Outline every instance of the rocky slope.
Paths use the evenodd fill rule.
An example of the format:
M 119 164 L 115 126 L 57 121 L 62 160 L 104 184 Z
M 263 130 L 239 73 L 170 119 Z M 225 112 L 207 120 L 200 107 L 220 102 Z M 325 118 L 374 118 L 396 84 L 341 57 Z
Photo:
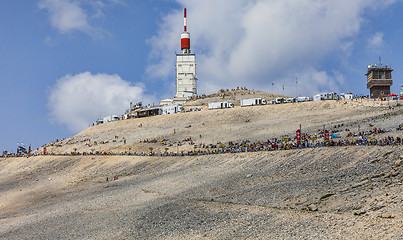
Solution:
M 350 131 L 344 131 L 347 129 L 353 132 L 368 131 L 375 127 L 385 129 L 394 129 L 402 123 L 403 107 L 400 106 L 392 110 L 386 107 L 372 107 L 372 103 L 346 103 L 342 101 L 321 101 L 319 102 L 309 102 L 247 107 L 237 107 L 229 109 L 209 110 L 168 115 L 162 115 L 145 118 L 123 120 L 99 125 L 88 128 L 75 136 L 61 141 L 46 145 L 48 152 L 59 153 L 109 151 L 116 153 L 125 152 L 149 152 L 150 147 L 157 152 L 163 152 L 166 148 L 173 152 L 190 150 L 195 147 L 186 139 L 192 139 L 194 144 L 215 144 L 219 142 L 240 141 L 244 140 L 257 141 L 265 141 L 274 137 L 279 138 L 285 135 L 295 136 L 295 131 L 302 125 L 302 132 L 312 134 L 317 133 L 325 127 L 330 130 L 335 130 L 334 126 L 338 125 L 339 134 L 344 136 Z M 39 152 L 43 152 L 43 148 L 39 148 Z
M 244 239 L 403 239 L 403 174 L 403 145 L 391 146 L 352 146 L 316 148 L 262 152 L 177 157 L 99 156 L 38 156 L 27 158 L 0 158 L 0 239 Z M 212 143 L 246 139 L 253 140 L 262 140 L 287 134 L 294 134 L 301 122 L 303 131 L 313 134 L 325 126 L 329 129 L 341 124 L 339 135 L 354 131 L 366 131 L 375 127 L 392 130 L 402 122 L 402 108 L 373 107 L 368 104 L 327 101 L 269 106 L 261 106 L 187 113 L 121 121 L 91 127 L 73 137 L 47 145 L 49 152 L 60 153 L 75 151 L 89 151 L 93 148 L 106 151 L 126 151 L 130 148 L 140 151 L 150 149 L 162 150 L 167 147 L 182 150 L 194 147 L 190 145 L 175 146 L 190 136 L 196 142 Z M 390 131 L 376 136 L 382 138 L 389 136 L 402 137 L 402 131 Z M 158 141 L 143 143 L 146 138 Z
M 39 156 L 26 159 L 4 159 L 0 161 L 0 239 L 221 239 L 403 239 L 402 190 L 402 169 L 403 165 L 402 146 L 369 147 L 352 146 L 267 152 L 214 155 L 208 156 L 176 157 L 83 156 L 69 157 Z

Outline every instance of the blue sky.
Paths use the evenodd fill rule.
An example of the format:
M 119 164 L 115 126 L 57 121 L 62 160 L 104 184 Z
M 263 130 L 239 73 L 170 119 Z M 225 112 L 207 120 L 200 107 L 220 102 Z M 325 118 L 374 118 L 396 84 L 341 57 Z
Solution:
M 197 57 L 198 92 L 206 94 L 216 92 L 221 88 L 231 88 L 243 86 L 253 89 L 283 93 L 295 96 L 297 87 L 299 95 L 309 96 L 322 91 L 351 92 L 358 94 L 368 94 L 365 81 L 366 65 L 378 62 L 378 57 L 382 56 L 382 62 L 389 62 L 394 70 L 392 91 L 397 93 L 402 81 L 403 30 L 402 24 L 403 1 L 395 0 L 318 1 L 314 0 L 224 0 L 220 1 L 172 0 L 131 1 L 125 0 L 57 0 L 17 1 L 7 0 L 1 2 L 0 15 L 0 105 L 2 112 L 0 120 L 0 150 L 15 152 L 17 141 L 36 148 L 53 140 L 72 136 L 87 127 L 98 118 L 111 114 L 122 114 L 131 102 L 141 101 L 153 104 L 164 98 L 172 98 L 175 93 L 175 51 L 180 51 L 180 34 L 183 30 L 183 7 L 188 8 L 188 30 L 191 35 L 191 48 Z M 294 85 L 297 77 L 299 85 Z

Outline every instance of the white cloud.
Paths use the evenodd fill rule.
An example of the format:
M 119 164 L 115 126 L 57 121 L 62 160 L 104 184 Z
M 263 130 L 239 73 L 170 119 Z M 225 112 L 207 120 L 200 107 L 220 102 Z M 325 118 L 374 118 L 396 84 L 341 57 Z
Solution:
M 288 94 L 294 96 L 312 96 L 320 92 L 329 92 L 333 91 L 338 92 L 340 91 L 339 86 L 343 84 L 345 80 L 342 74 L 338 72 L 333 72 L 329 73 L 325 71 L 319 71 L 313 68 L 309 68 L 302 72 L 297 76 L 292 73 L 287 74 L 270 82 L 265 87 L 266 90 L 280 94 Z
M 103 9 L 108 6 L 113 5 L 119 4 L 123 4 L 123 0 L 93 0 L 89 1 L 85 0 L 41 0 L 37 3 L 40 9 L 46 9 L 49 14 L 49 18 L 51 25 L 61 33 L 64 34 L 69 33 L 75 31 L 80 31 L 93 36 L 98 36 L 102 35 L 103 30 L 97 27 L 93 26 L 90 22 L 90 20 L 104 17 Z
M 372 49 L 374 48 L 378 48 L 383 46 L 384 42 L 383 38 L 384 36 L 385 35 L 381 32 L 377 32 L 373 37 L 368 40 L 368 47 Z
M 87 14 L 83 8 L 81 8 L 79 2 L 75 1 L 63 0 L 41 0 L 38 5 L 40 9 L 44 9 L 48 10 L 50 19 L 51 25 L 62 33 L 70 32 L 74 30 L 78 30 L 83 32 L 90 33 L 94 31 L 94 29 L 88 22 L 88 18 Z
M 85 72 L 75 75 L 67 75 L 59 79 L 55 85 L 50 89 L 50 93 L 48 97 L 48 106 L 50 110 L 51 120 L 54 122 L 65 125 L 72 131 L 75 132 L 82 130 L 87 127 L 98 118 L 113 114 L 122 114 L 129 107 L 129 103 L 138 101 L 153 102 L 155 97 L 144 95 L 144 88 L 141 84 L 133 85 L 129 82 L 121 79 L 119 75 L 97 74 L 93 74 L 89 72 Z
M 341 74 L 335 74 L 336 69 L 331 69 L 325 72 L 320 68 L 323 61 L 328 58 L 345 58 L 349 56 L 353 48 L 353 43 L 359 32 L 363 13 L 374 3 L 379 1 L 371 0 L 333 0 L 329 1 L 307 0 L 303 1 L 285 0 L 224 0 L 220 1 L 210 0 L 201 1 L 193 0 L 177 0 L 180 4 L 188 9 L 188 30 L 191 34 L 191 49 L 197 56 L 197 68 L 199 92 L 211 93 L 221 88 L 230 88 L 238 86 L 246 86 L 250 88 L 271 90 L 271 81 L 283 81 L 281 85 L 295 85 L 295 76 L 307 76 L 307 80 L 314 77 L 320 83 L 319 87 L 314 84 L 308 86 L 316 91 L 323 89 L 336 90 L 344 82 Z M 148 41 L 152 49 L 150 56 L 151 64 L 147 71 L 152 76 L 172 80 L 174 76 L 174 51 L 180 51 L 180 35 L 182 31 L 182 11 L 175 11 L 166 15 L 162 20 L 158 33 Z M 284 93 L 293 95 L 294 90 Z M 387 0 L 381 2 L 391 3 Z

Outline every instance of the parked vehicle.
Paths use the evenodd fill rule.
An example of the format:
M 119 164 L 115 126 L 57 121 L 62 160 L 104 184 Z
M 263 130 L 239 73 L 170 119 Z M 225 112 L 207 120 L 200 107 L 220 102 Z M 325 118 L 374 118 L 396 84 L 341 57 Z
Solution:
M 278 104 L 285 103 L 286 102 L 285 98 L 276 98 L 275 103 Z
M 184 112 L 184 109 L 182 105 L 180 104 L 173 104 L 169 105 L 164 105 L 162 108 L 162 114 L 171 114 L 180 113 Z
M 122 116 L 122 120 L 126 120 L 129 119 L 134 118 L 137 116 L 134 114 L 125 114 Z
M 96 125 L 104 123 L 103 119 L 100 119 L 96 120 L 93 124 L 93 126 Z
M 242 107 L 245 106 L 263 105 L 264 105 L 268 104 L 267 103 L 265 99 L 259 98 L 253 98 L 251 99 L 245 99 L 241 100 L 241 105 Z
M 353 99 L 353 94 L 351 93 L 346 93 L 348 94 L 342 93 L 341 92 L 340 97 L 345 100 L 349 100 Z
M 301 102 L 310 101 L 310 98 L 308 97 L 298 97 L 297 100 L 297 102 Z
M 161 115 L 162 113 L 162 109 L 158 108 L 151 108 L 147 109 L 143 109 L 135 113 L 137 113 L 137 118 L 148 117 L 152 116 Z
M 192 107 L 188 110 L 191 112 L 198 111 L 203 111 L 203 108 L 201 107 Z
M 216 109 L 231 108 L 233 107 L 233 103 L 227 102 L 212 102 L 214 103 L 209 103 L 208 105 L 208 109 Z
M 339 99 L 339 95 L 338 97 L 337 93 L 333 92 L 328 92 L 330 93 L 321 93 L 314 96 L 313 99 L 314 101 L 327 100 L 337 100 Z
M 104 123 L 109 122 L 115 121 L 119 120 L 119 116 L 115 115 L 110 115 L 105 117 L 104 116 L 103 121 Z

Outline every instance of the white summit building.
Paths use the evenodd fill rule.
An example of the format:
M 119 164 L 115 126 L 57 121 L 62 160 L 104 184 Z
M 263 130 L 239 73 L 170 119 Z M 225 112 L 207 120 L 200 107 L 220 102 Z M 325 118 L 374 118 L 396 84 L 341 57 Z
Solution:
M 182 53 L 176 53 L 176 94 L 172 102 L 179 103 L 184 103 L 188 99 L 192 97 L 197 95 L 197 88 L 196 65 L 196 58 L 195 54 L 192 54 L 190 48 L 190 34 L 187 30 L 186 21 L 186 7 L 184 10 L 184 31 L 181 35 L 181 47 Z
M 175 98 L 190 98 L 197 95 L 197 91 L 196 82 L 197 80 L 196 75 L 196 71 L 195 54 L 176 54 L 176 93 Z

